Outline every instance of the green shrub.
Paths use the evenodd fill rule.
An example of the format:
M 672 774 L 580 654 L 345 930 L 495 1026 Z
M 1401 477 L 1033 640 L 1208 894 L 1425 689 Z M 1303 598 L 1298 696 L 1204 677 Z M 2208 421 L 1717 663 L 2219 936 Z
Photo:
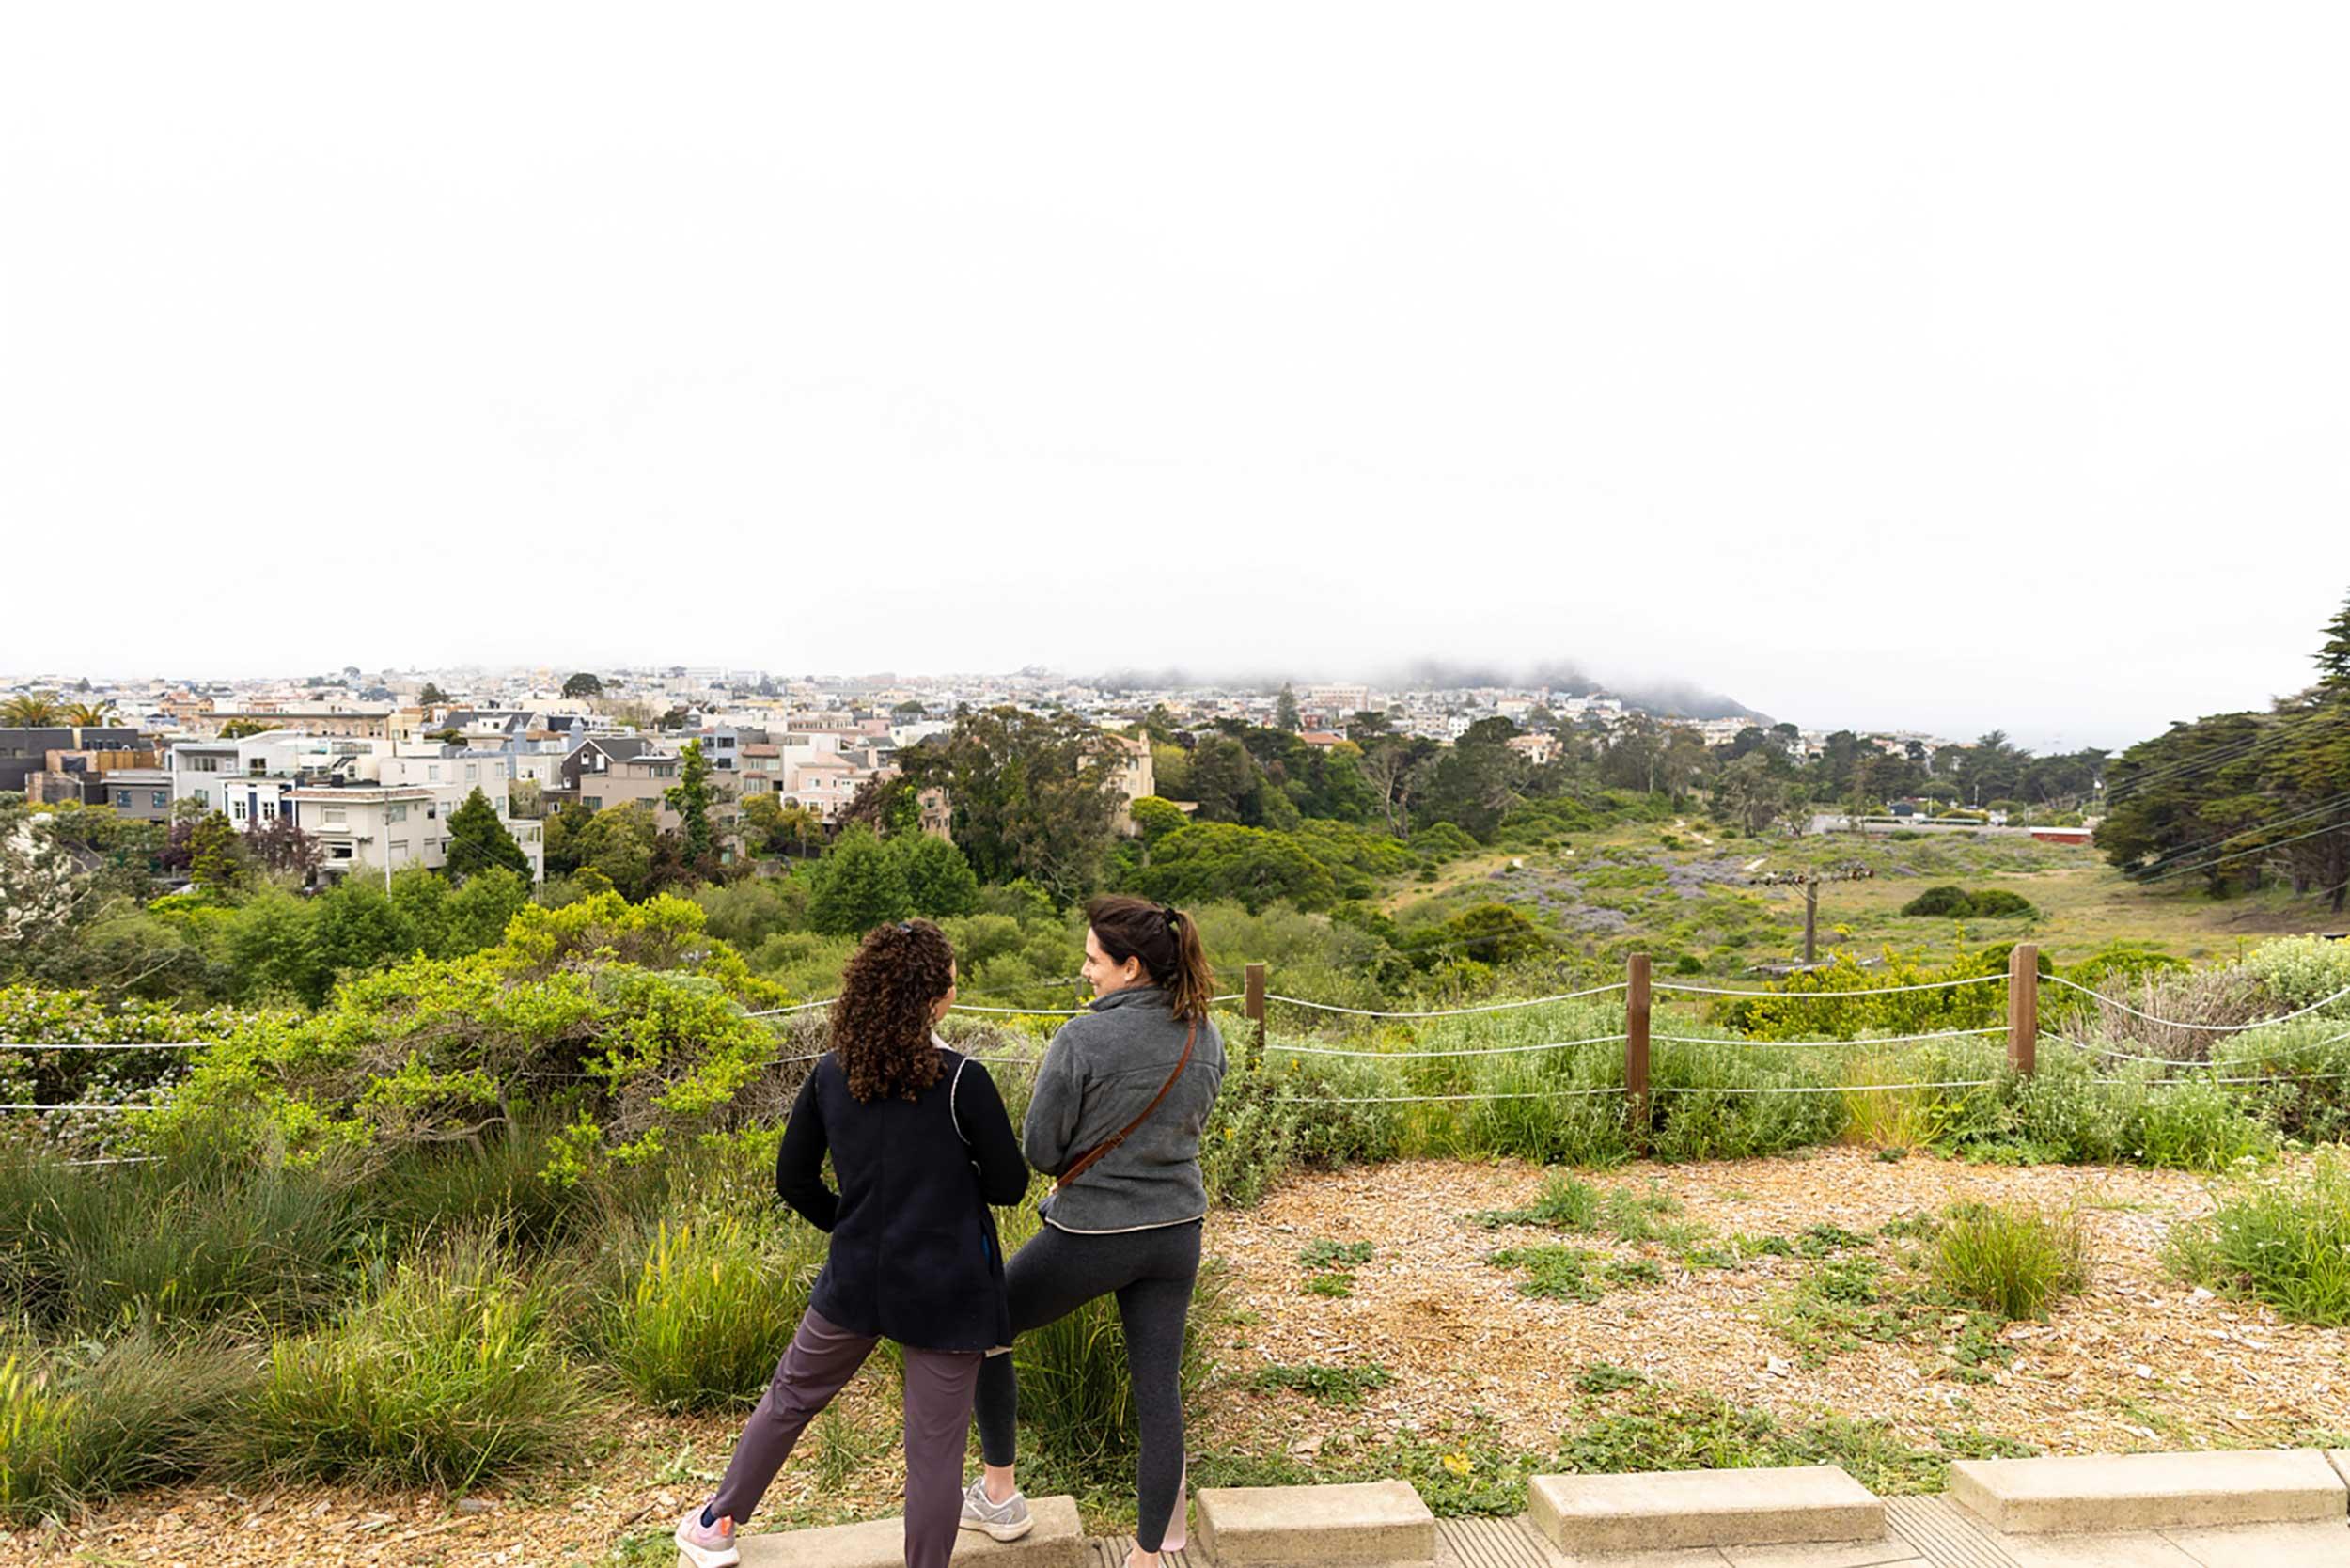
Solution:
M 2279 938 L 2258 946 L 2244 958 L 2241 966 L 2284 1011 L 2310 1007 L 2350 991 L 2350 943 L 2310 936 Z M 2341 1000 L 2324 1011 L 2328 1017 L 2350 1016 L 2350 996 L 2342 996 Z
M 254 1356 L 218 1341 L 163 1341 L 142 1327 L 109 1342 L 79 1341 L 37 1352 L 26 1346 L 0 1370 L 0 1516 L 18 1521 L 60 1514 L 144 1487 L 189 1479 L 205 1471 L 253 1376 Z
M 1952 1298 L 1979 1306 L 2008 1319 L 2044 1318 L 2056 1301 L 2083 1288 L 2088 1280 L 2087 1234 L 2077 1214 L 2051 1215 L 2029 1205 L 1961 1204 L 1950 1209 L 1929 1247 L 1928 1267 L 1937 1285 Z
M 233 1462 L 242 1468 L 290 1479 L 370 1485 L 462 1488 L 485 1478 L 532 1467 L 574 1450 L 595 1404 L 557 1341 L 558 1293 L 487 1234 L 461 1234 L 393 1265 L 366 1298 L 329 1327 L 274 1344 L 238 1432 Z
M 1965 889 L 1953 885 L 1938 885 L 1923 891 L 1904 904 L 1900 913 L 1906 917 L 1922 917 L 1966 918 L 1974 913 L 1973 900 Z
M 2241 1160 L 2264 1157 L 2274 1149 L 2276 1138 L 2248 1110 L 2236 1090 L 2198 1078 L 2187 1078 L 2148 1090 L 2136 1121 L 2133 1154 L 2144 1163 L 2161 1168 L 2220 1170 Z
M 74 1412 L 72 1397 L 52 1388 L 15 1356 L 0 1362 L 0 1515 L 17 1523 L 67 1513 L 79 1501 L 71 1484 L 70 1440 Z
M 797 1328 L 821 1259 L 821 1234 L 804 1226 L 791 1226 L 786 1234 L 815 1238 L 776 1256 L 749 1226 L 732 1215 L 659 1224 L 636 1239 L 634 1269 L 622 1289 L 606 1296 L 596 1309 L 594 1335 L 603 1355 L 639 1398 L 657 1408 L 674 1411 L 744 1407 L 756 1403 Z
M 21 1154 L 0 1164 L 0 1237 L 8 1243 L 0 1270 L 17 1309 L 42 1323 L 99 1330 L 125 1316 L 190 1326 L 248 1318 L 281 1325 L 300 1325 L 327 1311 L 354 1264 L 367 1234 L 353 1193 L 319 1169 L 195 1168 L 178 1161 L 75 1169 Z
M 1754 1157 L 1834 1141 L 1843 1130 L 1845 1111 L 1838 1094 L 1811 1091 L 1825 1087 L 1793 1052 L 1760 1053 L 1733 1046 L 1661 1045 L 1652 1059 L 1653 1148 L 1657 1158 L 1676 1162 Z M 1792 1093 L 1749 1092 L 1767 1088 L 1796 1090 Z
M 2036 918 L 2039 912 L 2029 901 L 2012 890 L 1993 888 L 1974 891 L 1971 895 L 1972 917 L 1980 919 L 2014 917 Z
M 1346 1097 L 1400 1093 L 1392 1078 L 1381 1075 L 1372 1065 L 1324 1066 L 1325 1059 L 1271 1057 L 1261 1071 L 1235 1071 L 1227 1077 L 1201 1137 L 1201 1168 L 1211 1194 L 1222 1204 L 1253 1207 L 1285 1170 L 1292 1168 L 1337 1168 L 1392 1158 L 1402 1152 L 1402 1117 L 1397 1105 L 1333 1103 Z
M 2170 1247 L 2171 1264 L 2183 1277 L 2230 1294 L 2266 1301 L 2288 1318 L 2323 1326 L 2350 1326 L 2350 1154 L 2338 1148 L 2322 1151 L 2309 1167 L 2245 1176 L 2223 1187 L 2214 1214 L 2174 1232 Z

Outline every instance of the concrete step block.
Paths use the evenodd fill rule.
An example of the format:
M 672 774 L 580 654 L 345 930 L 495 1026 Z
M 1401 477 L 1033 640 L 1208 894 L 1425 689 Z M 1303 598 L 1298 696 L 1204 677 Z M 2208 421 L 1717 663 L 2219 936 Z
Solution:
M 738 1542 L 743 1568 L 904 1568 L 903 1518 L 891 1518 L 860 1524 L 800 1530 L 740 1535 Z M 1019 1541 L 999 1544 L 976 1530 L 961 1530 L 953 1553 L 955 1564 L 983 1564 L 990 1568 L 1090 1568 L 1089 1550 L 1073 1498 L 1064 1496 L 1029 1499 L 1035 1528 Z M 688 1568 L 681 1553 L 679 1568 Z
M 1409 1483 L 1398 1480 L 1366 1484 L 1201 1489 L 1196 1496 L 1193 1554 L 1221 1568 L 1287 1568 L 1300 1563 L 1342 1562 L 1366 1568 L 1429 1568 L 1435 1560 L 1437 1539 L 1434 1516 Z
M 1551 1542 L 1569 1554 L 1810 1543 L 1879 1541 L 1888 1533 L 1883 1503 L 1839 1467 L 1814 1466 L 1536 1477 L 1529 1485 L 1529 1515 Z
M 2013 1534 L 2148 1530 L 2350 1518 L 2350 1487 L 2319 1450 L 2232 1450 L 1963 1461 L 1952 1464 L 1949 1487 L 1950 1498 L 1998 1530 Z

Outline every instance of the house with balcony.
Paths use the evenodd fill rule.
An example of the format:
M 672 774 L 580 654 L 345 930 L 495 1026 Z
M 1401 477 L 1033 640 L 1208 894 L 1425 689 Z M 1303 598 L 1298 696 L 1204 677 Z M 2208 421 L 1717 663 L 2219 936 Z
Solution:
M 191 800 L 198 811 L 223 813 L 240 832 L 274 820 L 290 809 L 288 795 L 304 784 L 377 778 L 390 742 L 313 734 L 297 730 L 272 730 L 234 740 L 176 742 L 164 756 L 164 770 L 170 779 L 172 804 Z

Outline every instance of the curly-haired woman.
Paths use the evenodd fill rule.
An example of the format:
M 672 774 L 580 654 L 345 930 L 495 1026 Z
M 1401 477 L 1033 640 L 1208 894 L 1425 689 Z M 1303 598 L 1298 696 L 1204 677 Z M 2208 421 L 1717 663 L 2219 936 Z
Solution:
M 1207 1196 L 1198 1162 L 1199 1138 L 1226 1070 L 1224 1046 L 1208 1015 L 1214 981 L 1194 922 L 1180 910 L 1130 896 L 1104 896 L 1089 902 L 1085 974 L 1097 995 L 1089 1009 L 1058 1032 L 1040 1067 L 1023 1135 L 1027 1157 L 1061 1181 L 1043 1206 L 1044 1227 L 1011 1261 L 1007 1278 L 1012 1329 L 1020 1334 L 1054 1322 L 1092 1299 L 1114 1293 L 1123 1327 L 1139 1433 L 1136 1539 L 1129 1568 L 1151 1568 L 1183 1544 L 1183 1420 L 1178 1382 L 1185 1324 L 1198 1267 Z M 1024 1535 L 1033 1523 L 1014 1479 L 1017 1389 L 1010 1356 L 988 1359 L 979 1377 L 978 1409 L 986 1470 L 965 1492 L 961 1524 L 1002 1541 Z
M 716 1495 L 678 1525 L 677 1543 L 695 1568 L 728 1568 L 738 1562 L 734 1523 L 749 1516 L 808 1422 L 827 1405 L 885 1336 L 904 1346 L 905 1560 L 910 1568 L 946 1568 L 957 1532 L 962 1467 L 982 1357 L 1010 1344 L 1004 1264 L 989 1206 L 1016 1203 L 1026 1192 L 1029 1174 L 998 1092 L 984 1067 L 947 1047 L 933 1032 L 956 996 L 954 949 L 937 926 L 916 919 L 870 933 L 848 964 L 831 1017 L 831 1050 L 815 1063 L 791 1111 L 777 1156 L 776 1187 L 784 1201 L 830 1236 L 828 1256 L 795 1336 L 747 1424 Z M 829 1151 L 840 1191 L 826 1187 L 821 1168 Z

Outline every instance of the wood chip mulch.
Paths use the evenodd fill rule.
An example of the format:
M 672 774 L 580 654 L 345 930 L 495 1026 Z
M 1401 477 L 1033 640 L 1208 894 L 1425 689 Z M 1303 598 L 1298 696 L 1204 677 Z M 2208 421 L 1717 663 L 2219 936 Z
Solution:
M 1400 1431 L 1493 1414 L 1512 1442 L 1546 1449 L 1576 1414 L 1575 1372 L 1603 1360 L 1798 1420 L 1825 1413 L 1887 1420 L 1903 1437 L 1931 1449 L 1934 1428 L 1970 1427 L 2060 1453 L 2285 1442 L 2313 1428 L 2350 1432 L 2350 1332 L 2289 1325 L 2263 1305 L 2218 1298 L 2166 1276 L 2159 1251 L 2171 1226 L 2211 1210 L 2206 1184 L 2190 1174 L 2127 1168 L 1989 1168 L 1916 1155 L 1889 1164 L 1862 1150 L 1834 1149 L 1804 1156 L 1679 1167 L 1634 1166 L 1590 1179 L 1644 1192 L 1657 1183 L 1685 1206 L 1679 1216 L 1722 1234 L 1794 1236 L 1819 1223 L 1869 1233 L 1893 1219 L 1968 1199 L 2081 1206 L 2092 1243 L 2092 1284 L 2043 1324 L 2015 1324 L 2001 1332 L 2017 1355 L 1987 1383 L 1966 1384 L 1935 1374 L 1939 1356 L 1916 1344 L 1867 1344 L 1810 1371 L 1767 1319 L 1766 1307 L 1813 1265 L 1803 1259 L 1763 1255 L 1736 1269 L 1687 1271 L 1663 1247 L 1523 1229 L 1481 1230 L 1466 1215 L 1529 1203 L 1546 1173 L 1516 1163 L 1408 1162 L 1292 1182 L 1255 1211 L 1216 1216 L 1210 1247 L 1228 1262 L 1244 1323 L 1228 1332 L 1225 1357 L 1236 1379 L 1267 1363 L 1383 1363 L 1396 1380 L 1366 1397 L 1367 1411 Z M 1664 1283 L 1611 1290 L 1590 1305 L 1520 1296 L 1522 1272 L 1485 1263 L 1495 1248 L 1549 1241 L 1661 1262 Z M 1297 1253 L 1313 1239 L 1372 1244 L 1348 1299 L 1305 1294 Z M 1251 1394 L 1232 1425 L 1260 1441 L 1310 1409 L 1299 1395 Z

